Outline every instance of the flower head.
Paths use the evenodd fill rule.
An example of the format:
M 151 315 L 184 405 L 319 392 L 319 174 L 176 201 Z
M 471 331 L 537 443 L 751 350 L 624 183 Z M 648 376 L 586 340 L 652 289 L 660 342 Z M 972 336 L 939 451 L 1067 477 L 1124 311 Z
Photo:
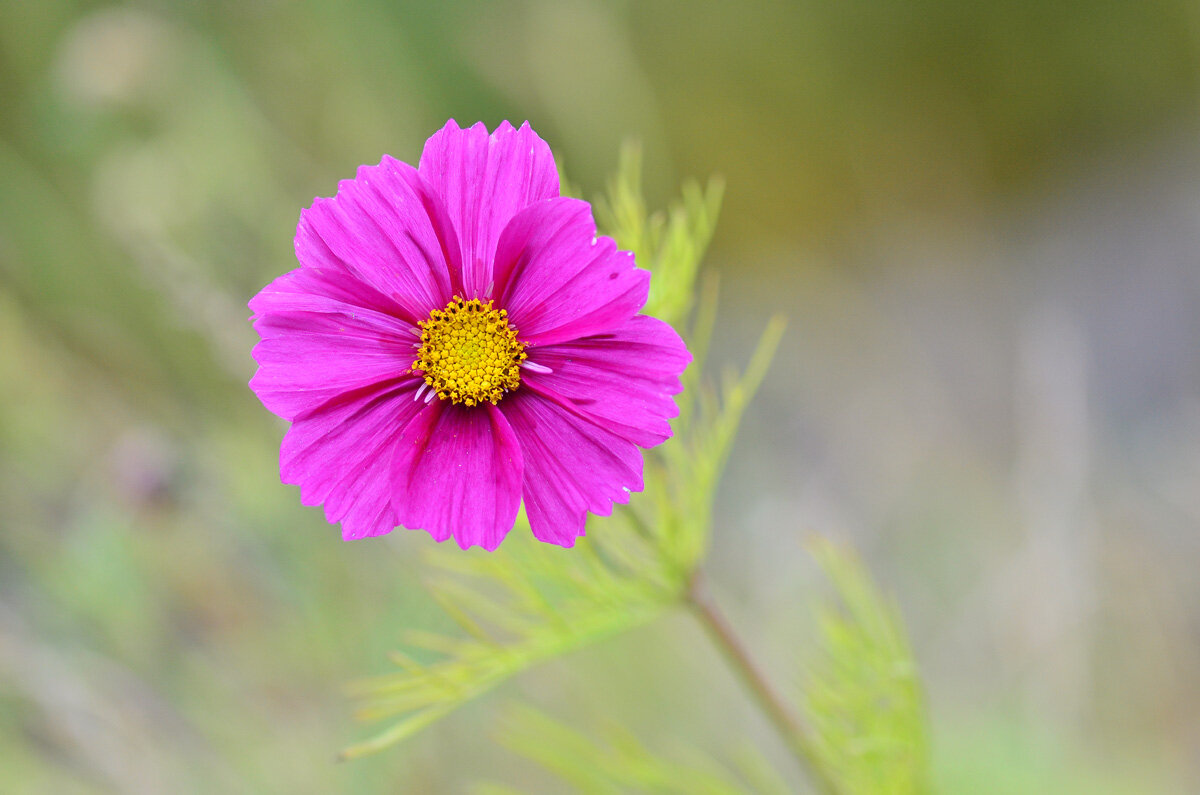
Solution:
M 344 539 L 381 535 L 399 525 L 428 531 L 437 539 L 494 549 L 511 529 L 522 499 L 534 534 L 540 540 L 570 547 L 583 532 L 587 512 L 605 516 L 642 486 L 641 452 L 669 438 L 681 374 L 691 357 L 670 325 L 638 313 L 646 300 L 650 276 L 608 237 L 598 236 L 588 203 L 558 195 L 559 179 L 550 149 L 526 124 L 516 130 L 505 121 L 491 135 L 482 123 L 463 130 L 453 120 L 427 141 L 417 169 L 387 156 L 302 212 L 294 244 L 300 267 L 276 279 L 249 302 L 261 340 L 253 352 L 260 367 L 249 385 L 268 409 L 292 423 L 281 444 L 282 481 L 299 485 L 304 504 L 323 505 L 328 521 L 341 523 Z

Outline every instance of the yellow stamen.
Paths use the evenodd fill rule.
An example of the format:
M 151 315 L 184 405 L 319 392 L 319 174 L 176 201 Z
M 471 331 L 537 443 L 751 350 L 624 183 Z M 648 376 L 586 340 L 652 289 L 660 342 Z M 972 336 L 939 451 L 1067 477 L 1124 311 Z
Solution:
M 520 363 L 528 357 L 524 351 L 525 345 L 517 339 L 517 329 L 509 325 L 506 310 L 494 309 L 490 300 L 483 304 L 477 299 L 464 300 L 456 295 L 444 309 L 432 311 L 428 319 L 419 323 L 422 330 L 421 347 L 412 367 L 441 399 L 473 406 L 486 401 L 495 404 L 509 391 L 516 389 L 520 382 Z

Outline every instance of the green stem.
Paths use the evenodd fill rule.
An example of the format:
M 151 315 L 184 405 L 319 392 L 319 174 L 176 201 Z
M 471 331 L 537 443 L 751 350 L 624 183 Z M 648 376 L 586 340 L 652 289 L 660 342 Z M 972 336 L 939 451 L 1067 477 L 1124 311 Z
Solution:
M 722 653 L 727 662 L 753 696 L 756 702 L 821 792 L 834 793 L 836 788 L 814 756 L 810 745 L 808 733 L 799 718 L 773 688 L 708 592 L 701 573 L 696 572 L 686 593 L 686 603 L 706 630 L 710 638 Z

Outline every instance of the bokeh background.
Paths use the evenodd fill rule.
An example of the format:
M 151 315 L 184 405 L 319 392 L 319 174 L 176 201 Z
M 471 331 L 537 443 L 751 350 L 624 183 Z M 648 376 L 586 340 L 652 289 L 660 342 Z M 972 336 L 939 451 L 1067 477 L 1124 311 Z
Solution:
M 0 0 L 0 790 L 7 792 L 454 792 L 483 777 L 550 792 L 555 786 L 493 745 L 494 714 L 507 695 L 528 698 L 583 729 L 606 721 L 626 726 L 652 745 L 685 741 L 714 752 L 747 741 L 788 760 L 686 616 L 541 668 L 399 748 L 357 763 L 334 764 L 334 751 L 368 731 L 353 722 L 340 683 L 383 669 L 401 631 L 436 614 L 419 585 L 424 533 L 349 544 L 277 479 L 277 447 L 283 428 L 251 395 L 247 298 L 293 263 L 292 236 L 299 209 L 385 152 L 410 162 L 443 121 L 531 120 L 585 196 L 600 193 L 624 138 L 643 141 L 651 204 L 667 202 L 683 178 L 723 174 L 729 190 L 709 264 L 723 285 L 715 361 L 740 363 L 771 312 L 792 318 L 774 370 L 749 416 L 720 494 L 711 564 L 712 587 L 779 682 L 796 681 L 815 574 L 800 541 L 811 531 L 851 540 L 900 603 L 930 695 L 935 773 L 941 792 L 1183 793 L 1200 791 L 1200 70 L 1200 6 L 1186 0 L 813 0 L 734 3 L 446 0 L 437 3 L 258 0 L 129 3 Z

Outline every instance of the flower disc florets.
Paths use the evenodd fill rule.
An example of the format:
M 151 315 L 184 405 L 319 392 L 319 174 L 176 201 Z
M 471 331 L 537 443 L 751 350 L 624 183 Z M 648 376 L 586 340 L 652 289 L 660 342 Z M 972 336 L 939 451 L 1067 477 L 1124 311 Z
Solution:
M 509 325 L 507 311 L 494 309 L 491 301 L 465 300 L 456 295 L 444 309 L 433 310 L 427 320 L 421 322 L 421 347 L 412 367 L 441 399 L 472 407 L 485 401 L 495 404 L 509 391 L 516 389 L 520 382 L 520 363 L 527 358 L 523 343 L 517 339 L 517 329 Z

